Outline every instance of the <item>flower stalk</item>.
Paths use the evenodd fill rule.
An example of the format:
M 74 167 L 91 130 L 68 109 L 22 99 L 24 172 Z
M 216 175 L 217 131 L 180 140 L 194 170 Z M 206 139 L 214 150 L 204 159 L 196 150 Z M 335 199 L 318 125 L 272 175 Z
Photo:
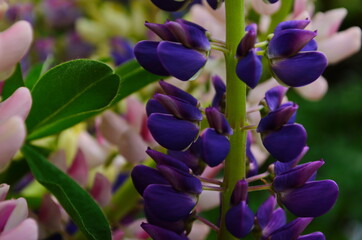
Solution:
M 237 47 L 245 32 L 244 0 L 225 0 L 226 22 L 226 45 L 230 52 L 225 55 L 227 79 L 226 102 L 226 116 L 229 123 L 235 132 L 230 138 L 230 142 L 231 146 L 229 154 L 225 161 L 225 166 L 223 186 L 224 190 L 222 194 L 221 224 L 218 238 L 225 240 L 237 240 L 226 228 L 225 221 L 226 212 L 230 209 L 230 200 L 233 189 L 238 180 L 243 179 L 246 173 L 246 131 L 241 129 L 246 125 L 246 86 L 237 76 L 235 70 L 237 62 L 235 56 Z

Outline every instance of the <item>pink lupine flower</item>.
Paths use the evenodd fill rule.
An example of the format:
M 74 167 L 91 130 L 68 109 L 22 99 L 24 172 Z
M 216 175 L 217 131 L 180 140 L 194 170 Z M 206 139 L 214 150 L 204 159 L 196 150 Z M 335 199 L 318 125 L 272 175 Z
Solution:
M 84 155 L 82 151 L 80 150 L 79 149 L 70 167 L 67 172 L 78 184 L 84 187 L 87 185 L 88 179 L 88 170 L 89 168 Z
M 12 158 L 22 145 L 26 135 L 26 131 L 24 121 L 27 116 L 29 112 L 31 107 L 32 101 L 30 93 L 28 89 L 24 87 L 18 89 L 5 101 L 0 103 L 0 167 L 0 171 L 4 169 L 8 164 L 11 158 Z
M 99 204 L 99 205 L 103 207 L 107 205 L 111 199 L 112 193 L 112 187 L 110 182 L 105 176 L 100 173 L 96 173 L 96 174 L 93 185 L 90 191 L 90 193 L 93 197 Z
M 280 1 L 277 2 L 273 4 L 267 3 L 263 0 L 251 0 L 251 4 L 254 9 L 254 10 L 260 14 L 265 15 L 270 15 L 274 13 L 279 10 L 281 4 Z
M 28 214 L 28 209 L 26 201 L 24 198 L 5 200 L 0 201 L 0 240 L 12 240 L 16 239 L 31 240 L 38 240 L 38 227 L 35 221 L 31 218 L 27 218 Z M 3 183 L 0 187 L 0 197 L 4 198 L 7 193 L 9 186 Z
M 2 53 L 0 57 L 0 81 L 8 78 L 12 74 L 14 67 L 22 58 L 27 52 L 29 48 L 33 38 L 33 34 L 31 26 L 28 22 L 24 21 L 18 21 L 6 30 L 0 33 L 0 52 Z

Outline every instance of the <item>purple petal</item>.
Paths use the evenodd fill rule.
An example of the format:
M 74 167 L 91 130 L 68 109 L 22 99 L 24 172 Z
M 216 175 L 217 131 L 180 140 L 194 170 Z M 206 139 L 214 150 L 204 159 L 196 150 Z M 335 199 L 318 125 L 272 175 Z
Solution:
M 261 227 L 261 228 L 265 228 L 266 226 L 269 222 L 272 217 L 273 212 L 277 202 L 276 203 L 276 199 L 274 196 L 270 196 L 259 208 L 256 215 L 257 217 L 258 222 Z
M 185 7 L 190 1 L 188 0 L 181 1 L 177 0 L 166 0 L 168 1 L 162 0 L 151 0 L 153 4 L 157 6 L 159 8 L 165 11 L 171 11 L 169 12 L 178 11 Z
M 287 240 L 285 239 L 292 240 L 296 240 L 299 236 L 313 219 L 314 218 L 298 218 L 280 228 L 273 233 L 270 239 L 273 240 Z
M 146 22 L 145 25 L 148 28 L 160 37 L 162 40 L 176 42 L 177 40 L 173 33 L 167 28 L 166 24 L 162 24 L 152 23 Z
M 151 41 L 140 41 L 135 45 L 134 49 L 134 53 L 137 60 L 142 67 L 148 71 L 154 74 L 163 76 L 167 76 L 171 75 L 169 73 L 162 64 L 157 53 L 157 49 L 160 43 L 159 42 Z
M 285 163 L 277 161 L 275 162 L 274 166 L 274 170 L 276 175 L 279 175 L 283 173 L 288 171 L 296 166 L 301 160 L 307 152 L 308 152 L 309 148 L 308 146 L 305 146 L 302 151 L 296 158 L 289 162 Z
M 154 113 L 149 116 L 148 121 L 148 127 L 152 135 L 157 142 L 162 146 L 168 149 L 181 151 L 185 149 L 191 145 L 197 137 L 199 130 L 198 126 L 191 122 L 183 120 L 178 119 L 168 114 L 164 114 Z
M 164 165 L 158 165 L 157 168 L 176 190 L 187 193 L 192 194 L 200 194 L 202 191 L 202 185 L 199 179 L 193 176 L 187 172 L 171 167 Z
M 214 130 L 210 128 L 207 128 L 202 134 L 201 136 L 203 145 L 203 159 L 209 167 L 214 167 L 220 164 L 227 156 L 229 152 L 230 148 L 230 143 L 228 139 L 224 136 L 219 134 Z
M 206 51 L 204 52 L 210 51 L 211 48 L 210 43 L 206 35 L 206 29 L 194 23 L 187 21 L 183 19 L 177 19 L 176 22 L 179 23 L 183 30 L 182 32 L 178 32 L 182 35 L 181 36 L 178 34 L 181 43 L 186 47 L 201 51 Z
M 280 106 L 285 95 L 288 90 L 288 88 L 281 86 L 277 86 L 272 88 L 265 93 L 265 99 L 268 106 L 271 111 L 275 111 Z
M 245 201 L 247 200 L 248 190 L 248 183 L 245 179 L 241 179 L 243 180 L 240 180 L 236 183 L 232 193 L 231 200 L 231 204 L 234 205 L 238 205 L 240 202 Z
M 288 29 L 304 29 L 310 22 L 310 20 L 292 20 L 290 21 L 285 21 L 278 24 L 274 31 L 275 34 L 278 34 L 280 31 Z
M 312 181 L 307 183 L 301 187 L 285 192 L 281 193 L 281 202 L 285 205 L 287 209 L 295 215 L 299 217 L 317 217 L 323 215 L 331 209 L 335 203 L 338 196 L 339 191 L 338 186 L 334 181 L 330 180 L 324 180 L 320 181 Z
M 262 234 L 264 237 L 268 237 L 272 234 L 271 233 L 280 228 L 286 224 L 286 216 L 285 211 L 281 208 L 277 208 L 272 214 L 272 216 L 270 220 L 263 230 L 262 229 Z
M 198 108 L 191 104 L 183 100 L 176 97 L 166 95 L 162 94 L 156 94 L 155 93 L 154 98 L 155 99 L 161 103 L 167 110 L 175 116 L 180 119 L 191 121 L 201 121 L 203 117 L 201 112 Z
M 160 172 L 155 169 L 142 165 L 138 165 L 133 168 L 133 169 L 131 173 L 131 177 L 133 182 L 133 184 L 140 195 L 143 195 L 144 191 L 149 185 L 154 184 L 163 184 L 168 185 L 169 183 L 163 176 Z
M 271 68 L 275 75 L 275 77 L 285 84 L 289 86 L 295 87 L 299 87 L 307 85 L 311 83 L 321 76 L 327 66 L 327 59 L 324 53 L 318 52 L 303 52 L 289 58 L 276 60 L 272 60 Z
M 208 3 L 210 7 L 214 9 L 215 10 L 221 6 L 221 4 L 225 1 L 223 0 L 207 0 Z
M 213 128 L 220 134 L 228 136 L 233 134 L 233 130 L 230 126 L 225 117 L 221 112 L 214 107 L 209 107 L 205 109 L 205 111 L 207 118 L 210 127 Z
M 226 214 L 225 218 L 225 222 L 227 230 L 236 237 L 238 238 L 242 238 L 249 234 L 253 226 L 254 222 L 254 215 L 250 208 L 247 205 L 245 201 L 242 201 L 241 203 L 229 209 L 229 210 Z
M 296 158 L 303 150 L 306 145 L 307 138 L 306 131 L 302 125 L 298 124 L 292 124 L 290 125 L 288 124 L 283 126 L 280 130 L 273 132 L 264 137 L 263 142 L 265 147 L 271 155 L 279 161 L 284 162 L 289 162 Z
M 301 236 L 296 240 L 324 240 L 326 239 L 323 233 L 321 232 L 315 232 L 313 233 Z
M 162 220 L 158 217 L 156 216 L 147 209 L 144 209 L 147 221 L 151 224 L 167 229 L 174 232 L 178 234 L 181 234 L 186 230 L 187 226 L 187 219 L 184 219 L 176 221 L 168 221 Z
M 317 51 L 318 47 L 317 41 L 314 39 L 313 39 L 305 45 L 300 51 Z
M 315 37 L 317 33 L 312 31 L 299 29 L 289 29 L 280 32 L 273 37 L 270 42 L 268 47 L 267 54 L 269 59 L 278 58 L 282 58 L 289 57 L 296 54 Z
M 187 194 L 181 193 L 175 190 L 170 186 L 155 184 L 153 184 L 148 186 L 145 190 L 143 195 L 145 204 L 145 209 L 152 214 L 165 221 L 176 221 L 187 218 L 196 205 L 197 199 L 192 196 Z
M 155 99 L 149 99 L 146 105 L 146 110 L 147 116 L 149 116 L 153 113 L 161 113 L 170 114 L 170 113 L 160 102 Z
M 241 40 L 237 48 L 236 56 L 239 58 L 246 56 L 249 52 L 250 50 L 254 48 L 254 46 L 256 39 L 257 34 L 256 31 L 256 24 L 251 24 L 252 26 L 249 25 L 249 29 Z
M 215 75 L 213 76 L 212 77 L 212 81 L 215 91 L 215 95 L 212 101 L 212 105 L 213 107 L 217 107 L 218 109 L 222 109 L 223 102 L 225 98 L 226 86 L 222 79 L 219 76 Z
M 175 86 L 164 81 L 160 81 L 159 83 L 164 92 L 168 95 L 169 95 L 182 99 L 187 102 L 191 104 L 196 107 L 198 104 L 198 100 L 195 98 L 190 94 Z
M 188 238 L 183 235 L 184 236 L 179 235 L 176 233 L 172 231 L 150 224 L 144 223 L 142 223 L 141 226 L 150 236 L 153 240 L 171 240 L 169 239 L 176 240 L 187 240 Z
M 169 74 L 183 81 L 186 81 L 190 79 L 196 74 L 198 73 L 200 69 L 204 66 L 207 60 L 206 56 L 197 51 L 187 48 L 182 45 L 178 43 L 168 42 L 165 41 L 160 43 L 157 48 L 157 52 L 160 60 L 162 64 L 165 68 Z
M 284 125 L 288 122 L 293 115 L 294 115 L 298 108 L 298 105 L 294 104 L 293 105 L 281 107 L 274 111 L 268 112 L 270 113 L 260 120 L 257 130 L 259 132 L 264 132 L 276 130 L 280 129 Z
M 189 169 L 187 165 L 178 159 L 163 153 L 148 148 L 146 151 L 146 152 L 157 164 L 158 165 L 165 165 L 170 166 L 185 172 L 189 172 Z
M 294 188 L 300 187 L 304 185 L 310 178 L 311 176 L 315 174 L 320 167 L 324 164 L 324 160 L 319 160 L 321 161 L 315 161 L 303 164 L 296 167 L 274 178 L 273 185 L 274 190 L 279 192 Z
M 240 59 L 239 60 L 236 67 L 236 73 L 239 78 L 240 79 L 247 85 L 251 88 L 255 88 L 255 87 L 258 83 L 262 73 L 262 63 L 260 59 L 256 54 L 255 50 L 251 50 L 246 56 Z

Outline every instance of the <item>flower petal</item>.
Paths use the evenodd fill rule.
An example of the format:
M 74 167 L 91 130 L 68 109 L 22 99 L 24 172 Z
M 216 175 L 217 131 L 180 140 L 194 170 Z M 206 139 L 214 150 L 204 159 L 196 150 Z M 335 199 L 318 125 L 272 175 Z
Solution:
M 111 199 L 112 195 L 112 187 L 110 181 L 102 174 L 97 172 L 95 176 L 94 182 L 92 187 L 90 191 L 91 196 L 98 202 L 101 207 L 103 207 L 107 205 Z
M 134 49 L 134 53 L 137 60 L 142 67 L 148 71 L 152 73 L 157 75 L 166 76 L 170 75 L 167 70 L 163 67 L 162 63 L 161 63 L 157 53 L 157 47 L 159 46 L 159 42 L 151 41 L 140 41 L 135 45 Z
M 286 216 L 285 211 L 281 208 L 279 208 L 274 211 L 273 212 L 269 222 L 268 223 L 264 228 L 262 231 L 263 236 L 266 237 L 270 236 L 271 234 L 271 233 L 280 228 L 286 224 Z
M 302 151 L 306 145 L 307 137 L 306 131 L 302 125 L 298 124 L 288 124 L 283 126 L 280 130 L 273 132 L 269 134 L 263 138 L 263 144 L 270 154 L 279 161 L 284 162 L 289 162 L 296 158 Z
M 5 101 L 0 103 L 0 123 L 5 121 L 14 116 L 18 116 L 24 120 L 25 120 L 28 115 L 29 112 L 32 104 L 32 100 L 30 92 L 28 88 L 24 87 L 20 87 L 7 99 Z
M 153 240 L 171 240 L 169 239 L 176 240 L 186 240 L 189 239 L 185 236 L 178 235 L 178 234 L 172 231 L 150 224 L 144 223 L 142 223 L 141 226 L 150 236 Z
M 238 205 L 231 208 L 229 210 L 226 214 L 225 218 L 225 222 L 227 230 L 236 237 L 238 238 L 242 238 L 249 234 L 253 226 L 254 222 L 254 215 L 250 208 L 247 205 L 245 201 L 241 201 Z
M 172 12 L 174 11 L 178 11 L 180 10 L 189 3 L 189 0 L 167 0 L 169 1 L 161 0 L 151 0 L 153 4 L 154 4 L 159 8 L 163 10 Z
M 170 95 L 181 99 L 191 104 L 196 107 L 198 104 L 198 100 L 190 94 L 175 86 L 164 81 L 160 81 L 159 83 L 164 92 L 168 95 Z
M 283 86 L 277 86 L 272 88 L 265 93 L 265 99 L 268 106 L 271 111 L 275 111 L 278 107 L 279 108 L 285 95 L 288 90 L 289 89 Z
M 148 186 L 145 190 L 143 195 L 145 203 L 145 209 L 162 220 L 167 221 L 176 221 L 187 218 L 196 205 L 197 199 L 190 195 L 178 192 L 171 187 L 166 185 L 153 184 Z
M 10 186 L 6 184 L 0 184 L 0 201 L 6 200 L 5 199 L 10 188 Z
M 291 57 L 285 59 L 273 60 L 271 64 L 272 71 L 274 72 L 276 78 L 288 86 L 297 87 L 303 86 L 311 83 L 321 76 L 327 65 L 327 58 L 323 53 L 319 52 L 303 52 Z
M 206 56 L 195 50 L 189 49 L 178 43 L 168 42 L 164 41 L 159 44 L 157 48 L 157 52 L 160 60 L 162 64 L 169 74 L 183 81 L 186 81 L 190 79 L 199 72 L 199 71 L 205 64 L 207 60 Z
M 227 156 L 230 150 L 230 143 L 228 139 L 224 136 L 217 133 L 214 129 L 208 128 L 204 130 L 204 131 L 201 135 L 202 142 L 203 146 L 202 148 L 203 152 L 203 159 L 209 167 L 214 167 L 220 164 Z
M 24 239 L 25 240 L 35 240 L 39 239 L 38 236 L 38 228 L 37 224 L 35 220 L 30 218 L 28 218 L 23 221 L 16 227 L 8 231 L 1 233 L 1 239 L 4 240 Z
M 313 219 L 314 218 L 298 218 L 280 228 L 273 233 L 271 237 L 271 240 L 284 240 L 288 239 L 289 240 L 296 240 L 299 236 Z
M 296 240 L 324 240 L 326 239 L 323 233 L 321 232 L 315 232 L 313 233 L 301 236 Z
M 276 203 L 276 199 L 274 196 L 270 196 L 259 208 L 256 214 L 258 222 L 261 227 L 261 228 L 265 228 L 266 226 L 269 222 L 272 217 L 273 212 L 277 202 Z
M 178 119 L 168 114 L 164 114 L 154 113 L 149 116 L 148 122 L 148 127 L 152 135 L 157 142 L 162 146 L 168 149 L 175 150 L 183 150 L 190 146 L 195 140 L 198 134 L 199 130 L 198 126 L 191 122 L 183 120 Z
M 189 172 L 189 169 L 187 165 L 182 161 L 169 155 L 153 150 L 149 148 L 146 151 L 146 152 L 157 164 L 158 165 L 163 165 L 170 166 L 185 172 Z
M 210 128 L 212 128 L 216 130 L 219 134 L 228 136 L 233 134 L 233 131 L 226 119 L 225 116 L 214 107 L 209 107 L 205 109 L 205 113 L 207 117 L 207 119 L 209 123 Z
M 155 169 L 142 165 L 138 165 L 133 168 L 133 169 L 131 173 L 133 184 L 138 192 L 142 195 L 143 195 L 144 191 L 149 185 L 154 184 L 164 184 L 166 185 L 170 183 L 166 180 L 166 179 L 160 172 Z
M 255 50 L 251 50 L 246 56 L 240 59 L 239 60 L 236 67 L 236 73 L 240 80 L 241 80 L 251 88 L 255 88 L 258 83 L 262 73 L 262 63 L 259 56 L 257 56 Z
M 338 185 L 334 181 L 330 180 L 323 180 L 321 181 L 312 181 L 307 183 L 301 187 L 285 192 L 281 193 L 281 202 L 285 205 L 287 209 L 295 215 L 299 217 L 317 217 L 323 215 L 331 209 L 335 203 L 339 192 Z
M 280 31 L 290 29 L 303 29 L 312 21 L 305 19 L 303 20 L 295 20 L 285 21 L 278 24 L 274 31 L 274 34 L 278 34 Z
M 281 129 L 284 124 L 288 123 L 288 122 L 296 112 L 298 108 L 298 105 L 294 104 L 289 104 L 281 107 L 274 111 L 268 112 L 270 113 L 260 120 L 257 130 L 259 132 L 264 132 Z
M 301 160 L 307 152 L 308 152 L 309 148 L 308 146 L 305 146 L 302 151 L 296 158 L 289 162 L 284 163 L 279 161 L 276 161 L 274 164 L 274 170 L 276 175 L 280 175 L 288 171 L 296 166 Z

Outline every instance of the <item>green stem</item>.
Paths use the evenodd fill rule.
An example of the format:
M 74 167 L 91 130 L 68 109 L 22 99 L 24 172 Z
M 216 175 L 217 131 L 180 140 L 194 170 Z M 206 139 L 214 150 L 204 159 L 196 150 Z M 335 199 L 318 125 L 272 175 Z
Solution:
M 237 181 L 245 177 L 246 167 L 246 156 L 245 152 L 246 144 L 246 131 L 240 129 L 246 125 L 246 86 L 237 76 L 235 70 L 237 62 L 235 55 L 237 47 L 245 32 L 244 0 L 225 0 L 226 20 L 226 45 L 229 50 L 229 54 L 225 54 L 227 79 L 226 108 L 226 114 L 228 122 L 234 130 L 234 134 L 230 138 L 230 143 L 231 145 L 229 155 L 225 161 L 224 178 L 222 187 L 224 188 L 224 192 L 222 194 L 222 202 L 220 232 L 218 238 L 220 240 L 236 240 L 238 239 L 228 232 L 225 225 L 225 216 L 230 207 L 230 200 L 233 189 Z

